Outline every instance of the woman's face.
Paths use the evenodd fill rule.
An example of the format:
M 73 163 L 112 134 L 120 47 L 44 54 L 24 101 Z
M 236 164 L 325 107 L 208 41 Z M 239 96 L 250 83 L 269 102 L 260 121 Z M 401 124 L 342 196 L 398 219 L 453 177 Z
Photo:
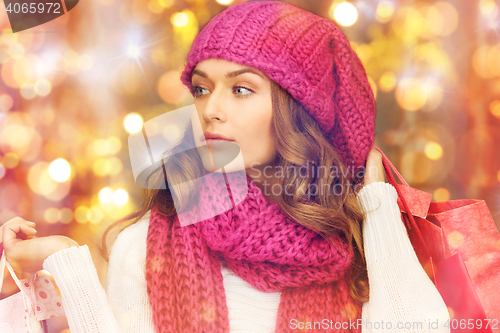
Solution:
M 257 171 L 262 169 L 273 161 L 276 152 L 274 130 L 272 120 L 271 82 L 268 76 L 256 68 L 221 59 L 211 58 L 198 63 L 193 71 L 192 82 L 194 93 L 194 102 L 196 111 L 192 115 L 194 137 L 197 147 L 208 145 L 209 151 L 223 148 L 224 143 L 210 138 L 210 135 L 223 137 L 237 144 L 241 150 L 240 163 L 224 170 L 228 172 L 244 169 L 250 177 L 255 176 Z M 214 171 L 209 162 L 202 158 L 204 166 L 208 171 Z

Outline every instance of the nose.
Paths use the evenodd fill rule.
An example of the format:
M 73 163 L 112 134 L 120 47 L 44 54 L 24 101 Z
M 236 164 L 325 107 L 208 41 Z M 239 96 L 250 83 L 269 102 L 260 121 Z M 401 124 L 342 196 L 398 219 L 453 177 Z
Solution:
M 209 96 L 202 112 L 202 116 L 206 122 L 219 121 L 226 121 L 227 115 L 224 110 L 225 106 L 225 100 L 224 91 L 221 89 L 215 89 Z

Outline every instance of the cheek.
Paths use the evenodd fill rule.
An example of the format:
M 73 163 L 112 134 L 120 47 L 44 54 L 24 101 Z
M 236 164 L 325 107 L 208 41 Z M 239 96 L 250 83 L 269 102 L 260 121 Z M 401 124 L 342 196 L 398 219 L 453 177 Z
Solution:
M 240 125 L 241 130 L 239 133 L 241 148 L 245 158 L 262 163 L 266 163 L 274 157 L 275 149 L 275 145 L 274 132 L 272 124 L 272 117 L 271 112 L 267 113 L 256 114 L 250 119 L 240 119 L 241 121 Z

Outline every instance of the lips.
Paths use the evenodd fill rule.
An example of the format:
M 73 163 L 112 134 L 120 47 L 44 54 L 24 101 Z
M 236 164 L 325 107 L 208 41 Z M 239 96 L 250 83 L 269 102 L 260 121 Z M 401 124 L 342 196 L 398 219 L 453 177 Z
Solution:
M 230 142 L 235 141 L 217 132 L 213 132 L 205 131 L 203 135 L 199 138 L 202 142 L 207 141 L 207 143 L 210 142 Z

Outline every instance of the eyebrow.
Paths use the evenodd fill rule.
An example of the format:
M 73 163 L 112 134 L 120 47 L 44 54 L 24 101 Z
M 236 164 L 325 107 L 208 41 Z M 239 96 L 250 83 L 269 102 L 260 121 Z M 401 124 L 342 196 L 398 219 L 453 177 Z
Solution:
M 265 79 L 261 74 L 254 70 L 250 68 L 246 68 L 242 69 L 231 72 L 226 73 L 225 76 L 226 79 L 233 78 L 239 75 L 246 73 L 250 73 L 255 74 L 259 76 L 263 79 L 265 80 Z M 196 70 L 193 70 L 192 75 L 193 76 L 196 74 L 204 78 L 208 78 L 208 75 L 204 72 L 198 69 L 194 69 Z

